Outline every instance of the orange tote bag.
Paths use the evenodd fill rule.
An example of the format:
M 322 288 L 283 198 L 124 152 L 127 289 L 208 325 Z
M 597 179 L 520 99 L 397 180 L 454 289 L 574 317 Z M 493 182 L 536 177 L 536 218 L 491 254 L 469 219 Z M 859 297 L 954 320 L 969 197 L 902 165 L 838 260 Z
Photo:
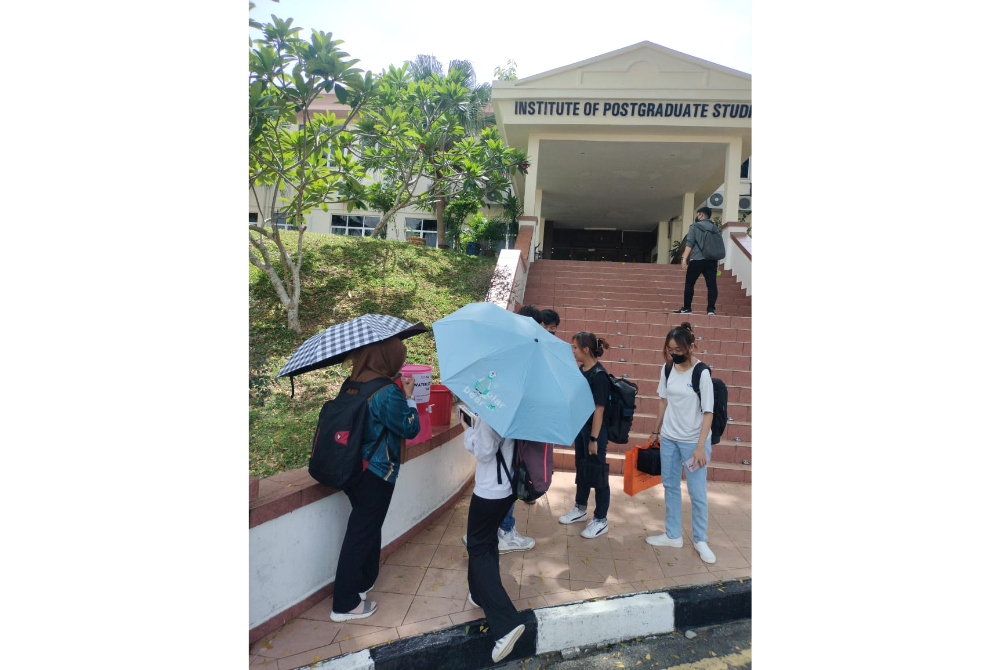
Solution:
M 657 475 L 652 475 L 639 471 L 636 466 L 637 460 L 638 450 L 647 448 L 651 446 L 653 441 L 652 436 L 647 444 L 640 446 L 635 446 L 626 452 L 624 468 L 624 491 L 627 495 L 632 496 L 642 491 L 653 487 L 661 483 L 661 476 Z

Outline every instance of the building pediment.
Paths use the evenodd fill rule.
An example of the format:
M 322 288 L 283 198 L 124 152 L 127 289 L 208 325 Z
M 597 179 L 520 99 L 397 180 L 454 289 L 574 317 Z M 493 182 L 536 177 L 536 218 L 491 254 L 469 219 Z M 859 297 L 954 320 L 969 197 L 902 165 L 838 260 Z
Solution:
M 494 89 L 535 90 L 627 90 L 631 91 L 680 89 L 685 91 L 716 90 L 750 91 L 751 87 L 751 75 L 687 55 L 647 41 L 574 64 L 511 82 L 494 82 Z

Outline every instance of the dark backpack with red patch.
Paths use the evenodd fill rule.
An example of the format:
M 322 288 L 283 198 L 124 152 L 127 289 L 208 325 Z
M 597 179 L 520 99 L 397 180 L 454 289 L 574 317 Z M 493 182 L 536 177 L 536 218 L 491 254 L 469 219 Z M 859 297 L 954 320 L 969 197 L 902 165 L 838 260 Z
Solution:
M 369 401 L 379 391 L 392 383 L 389 379 L 381 378 L 362 383 L 345 381 L 335 399 L 326 402 L 321 409 L 308 468 L 308 472 L 316 481 L 325 486 L 342 489 L 356 486 L 372 454 L 362 454 L 362 448 Z M 388 429 L 383 429 L 371 452 L 385 439 Z

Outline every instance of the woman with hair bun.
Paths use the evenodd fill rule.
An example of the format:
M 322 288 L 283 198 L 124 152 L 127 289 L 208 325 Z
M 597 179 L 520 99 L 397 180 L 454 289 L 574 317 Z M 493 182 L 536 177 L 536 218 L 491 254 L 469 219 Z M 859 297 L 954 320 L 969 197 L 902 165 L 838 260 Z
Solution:
M 603 419 L 611 388 L 610 376 L 597 359 L 611 346 L 607 342 L 584 330 L 573 336 L 571 344 L 573 354 L 590 386 L 595 404 L 595 411 L 582 428 L 575 441 L 575 455 L 577 463 L 584 460 L 605 465 L 608 439 L 607 428 Z M 602 487 L 595 487 L 596 508 L 593 519 L 581 533 L 582 538 L 592 539 L 608 532 L 607 515 L 610 503 L 610 489 L 605 481 Z M 574 507 L 558 520 L 564 525 L 586 520 L 588 503 L 591 486 L 578 484 Z
M 680 486 L 682 468 L 687 467 L 687 487 L 692 509 L 692 534 L 695 548 L 705 563 L 714 564 L 717 559 L 707 544 L 708 509 L 707 496 L 707 466 L 711 453 L 711 426 L 713 417 L 714 397 L 711 375 L 706 365 L 702 370 L 699 381 L 700 399 L 694 388 L 693 373 L 700 361 L 693 356 L 695 340 L 691 323 L 685 322 L 670 330 L 665 341 L 663 353 L 666 364 L 660 371 L 660 379 L 657 392 L 661 399 L 660 406 L 655 425 L 661 427 L 652 437 L 660 443 L 661 472 L 666 509 L 664 534 L 645 538 L 648 543 L 655 546 L 679 548 L 683 546 L 682 527 L 682 498 Z

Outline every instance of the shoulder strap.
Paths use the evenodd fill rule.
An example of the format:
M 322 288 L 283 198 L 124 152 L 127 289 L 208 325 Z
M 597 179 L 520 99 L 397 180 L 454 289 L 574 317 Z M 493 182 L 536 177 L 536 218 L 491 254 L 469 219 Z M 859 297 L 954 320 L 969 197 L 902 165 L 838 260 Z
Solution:
M 665 384 L 666 382 L 667 377 L 668 378 L 673 366 L 666 363 L 664 365 L 664 374 Z
M 699 361 L 699 363 L 695 365 L 692 376 L 692 385 L 694 390 L 701 400 L 700 389 L 700 379 L 704 370 L 708 370 L 708 366 L 703 362 Z M 711 376 L 711 372 L 709 369 L 709 373 Z
M 497 456 L 497 475 L 498 485 L 502 485 L 501 472 L 501 465 L 507 477 L 508 481 L 513 488 L 513 484 L 511 476 L 502 454 L 502 449 L 503 443 L 502 441 L 499 449 L 498 447 Z

